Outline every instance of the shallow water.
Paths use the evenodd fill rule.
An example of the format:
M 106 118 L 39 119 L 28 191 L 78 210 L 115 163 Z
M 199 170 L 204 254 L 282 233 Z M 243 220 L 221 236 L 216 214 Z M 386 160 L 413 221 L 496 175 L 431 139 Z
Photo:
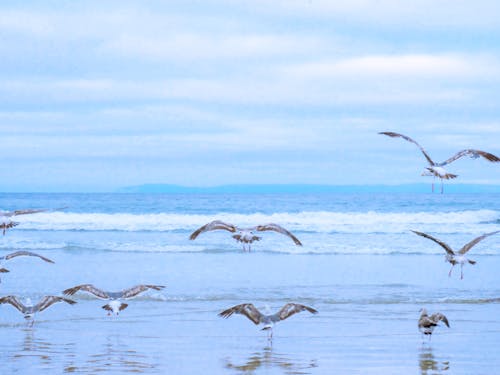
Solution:
M 1 275 L 0 295 L 15 294 L 35 300 L 46 294 L 60 294 L 63 289 L 87 282 L 107 290 L 120 290 L 141 283 L 167 285 L 163 291 L 151 291 L 129 301 L 129 307 L 117 317 L 109 317 L 100 307 L 105 303 L 81 292 L 74 296 L 77 305 L 57 304 L 38 314 L 31 328 L 11 305 L 0 305 L 0 355 L 5 373 L 93 373 L 316 374 L 344 373 L 355 374 L 490 374 L 500 367 L 498 352 L 500 341 L 500 290 L 497 273 L 500 266 L 500 235 L 485 239 L 469 252 L 476 265 L 465 267 L 462 281 L 458 266 L 448 278 L 449 264 L 444 262 L 444 251 L 437 245 L 412 233 L 408 229 L 428 231 L 457 248 L 481 233 L 500 229 L 500 195 L 430 195 L 370 196 L 333 195 L 273 197 L 274 207 L 267 196 L 222 196 L 50 195 L 0 195 L 3 209 L 70 206 L 66 210 L 22 217 L 23 222 L 0 240 L 2 254 L 26 247 L 56 261 L 52 265 L 31 257 L 15 258 L 3 264 L 12 272 Z M 280 235 L 266 232 L 250 253 L 244 253 L 226 232 L 204 233 L 195 241 L 186 240 L 191 231 L 210 220 L 219 218 L 249 225 L 275 221 L 292 230 L 305 243 L 302 249 Z M 320 314 L 299 313 L 276 325 L 272 345 L 258 328 L 243 316 L 233 316 L 226 320 L 216 316 L 222 310 L 238 303 L 249 302 L 276 310 L 290 300 L 315 307 Z M 446 313 L 452 327 L 437 327 L 431 341 L 423 340 L 416 327 L 420 308 Z M 142 220 L 149 220 L 157 226 L 148 229 Z

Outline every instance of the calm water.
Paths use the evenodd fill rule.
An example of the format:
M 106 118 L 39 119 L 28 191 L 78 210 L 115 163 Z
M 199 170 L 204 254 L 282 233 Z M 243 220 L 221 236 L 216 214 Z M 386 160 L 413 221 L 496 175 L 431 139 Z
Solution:
M 23 248 L 41 253 L 57 262 L 49 265 L 34 258 L 15 258 L 2 265 L 12 272 L 2 275 L 0 295 L 12 294 L 36 300 L 45 294 L 59 294 L 65 288 L 88 282 L 104 289 L 119 290 L 141 283 L 166 284 L 166 290 L 149 292 L 129 302 L 129 307 L 118 317 L 108 317 L 100 307 L 105 303 L 85 294 L 75 295 L 76 305 L 57 304 L 38 315 L 32 329 L 12 306 L 0 305 L 0 355 L 5 373 L 73 372 L 77 373 L 276 374 L 328 374 L 332 373 L 377 374 L 489 374 L 500 366 L 498 351 L 500 340 L 500 289 L 498 274 L 500 267 L 500 235 L 488 237 L 469 251 L 477 265 L 465 267 L 462 281 L 457 267 L 448 278 L 449 264 L 444 262 L 444 252 L 437 244 L 410 233 L 410 229 L 428 232 L 457 249 L 480 234 L 500 229 L 500 194 L 416 194 L 219 195 L 75 194 L 1 194 L 1 209 L 68 207 L 64 210 L 17 217 L 20 224 L 0 240 L 0 255 Z M 318 308 L 319 315 L 300 313 L 277 325 L 272 347 L 264 334 L 242 315 L 223 320 L 216 313 L 235 304 L 246 302 L 275 310 L 291 300 Z M 305 245 L 299 248 L 283 235 L 267 231 L 250 253 L 243 253 L 240 246 L 224 231 L 204 233 L 194 241 L 187 240 L 192 231 L 215 218 L 242 226 L 274 222 L 291 230 Z M 438 327 L 431 343 L 423 343 L 416 324 L 421 306 L 447 314 L 452 328 Z

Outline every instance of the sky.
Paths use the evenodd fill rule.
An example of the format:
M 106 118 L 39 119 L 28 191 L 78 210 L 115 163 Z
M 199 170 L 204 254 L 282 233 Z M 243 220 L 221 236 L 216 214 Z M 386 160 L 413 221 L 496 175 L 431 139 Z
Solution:
M 420 0 L 409 2 L 397 0 L 314 0 L 100 1 L 4 1 L 0 3 L 0 127 L 3 161 L 0 165 L 0 191 L 112 191 L 125 186 L 158 183 L 205 187 L 229 184 L 398 184 L 432 182 L 420 175 L 427 162 L 414 144 L 376 134 L 382 130 L 403 133 L 418 141 L 436 161 L 443 161 L 463 148 L 474 148 L 500 155 L 500 1 Z M 500 165 L 462 157 L 448 168 L 458 176 L 457 183 L 500 184 Z

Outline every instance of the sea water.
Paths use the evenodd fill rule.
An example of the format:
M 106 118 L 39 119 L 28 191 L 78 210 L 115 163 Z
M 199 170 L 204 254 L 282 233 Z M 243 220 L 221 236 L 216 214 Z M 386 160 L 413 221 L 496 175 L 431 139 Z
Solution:
M 11 305 L 0 305 L 0 355 L 5 373 L 124 373 L 229 374 L 234 373 L 277 374 L 384 373 L 415 373 L 490 374 L 500 367 L 500 290 L 498 272 L 500 268 L 500 234 L 485 238 L 467 253 L 478 264 L 465 266 L 462 281 L 458 265 L 448 278 L 450 266 L 440 245 L 411 233 L 411 229 L 431 234 L 457 250 L 479 235 L 500 229 L 500 194 L 312 194 L 0 194 L 0 209 L 47 208 L 48 212 L 14 217 L 20 223 L 0 239 L 0 256 L 16 250 L 30 250 L 55 260 L 53 265 L 31 257 L 18 257 L 2 263 L 11 273 L 1 274 L 0 295 L 15 295 L 35 301 L 45 295 L 56 294 L 72 286 L 90 283 L 105 290 L 118 291 L 141 283 L 167 286 L 163 291 L 149 291 L 127 302 L 130 306 L 118 316 L 108 316 L 100 307 L 106 303 L 82 292 L 74 296 L 77 305 L 57 304 L 38 314 L 31 328 Z M 249 319 L 237 315 L 225 320 L 216 314 L 238 303 L 253 303 L 257 308 L 275 311 L 288 302 L 304 303 L 320 311 L 316 316 L 303 311 L 276 326 L 272 343 Z M 204 232 L 193 242 L 188 237 L 195 229 L 215 219 L 245 227 L 274 222 L 288 229 L 304 243 L 297 247 L 290 238 L 276 232 L 261 232 L 262 239 L 252 244 L 251 252 L 244 252 L 227 231 Z M 452 327 L 437 327 L 431 341 L 422 338 L 416 327 L 420 308 L 445 313 Z

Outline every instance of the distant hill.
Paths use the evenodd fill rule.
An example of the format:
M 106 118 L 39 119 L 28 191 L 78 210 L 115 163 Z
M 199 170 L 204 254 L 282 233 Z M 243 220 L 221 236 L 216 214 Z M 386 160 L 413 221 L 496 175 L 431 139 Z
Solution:
M 189 187 L 177 185 L 165 184 L 147 184 L 120 188 L 117 192 L 124 193 L 176 193 L 180 194 L 195 193 L 201 194 L 224 193 L 302 193 L 368 193 L 372 192 L 403 193 L 431 193 L 431 184 L 420 183 L 420 184 L 386 185 L 319 185 L 297 184 L 257 184 L 253 185 L 247 184 L 224 185 L 211 187 Z M 462 184 L 447 184 L 444 188 L 446 193 L 500 193 L 500 185 Z M 440 185 L 436 184 L 436 193 L 439 193 Z

